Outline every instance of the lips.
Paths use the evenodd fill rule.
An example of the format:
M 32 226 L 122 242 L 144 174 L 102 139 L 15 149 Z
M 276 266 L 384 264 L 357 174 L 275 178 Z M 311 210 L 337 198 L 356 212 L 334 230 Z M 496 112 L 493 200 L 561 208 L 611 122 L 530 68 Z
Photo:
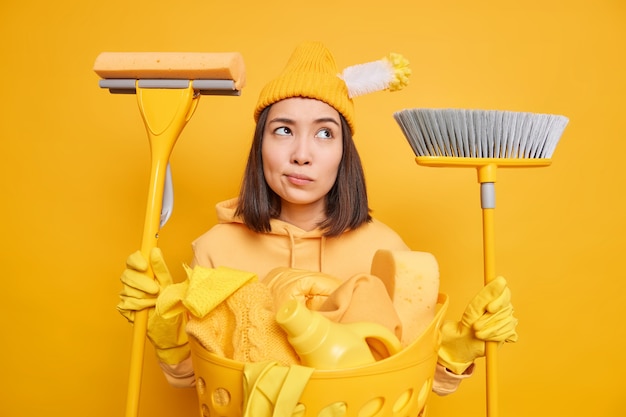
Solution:
M 313 179 L 305 175 L 292 173 L 290 174 L 285 174 L 285 175 L 289 182 L 290 182 L 297 185 L 305 185 L 310 183 L 313 182 Z

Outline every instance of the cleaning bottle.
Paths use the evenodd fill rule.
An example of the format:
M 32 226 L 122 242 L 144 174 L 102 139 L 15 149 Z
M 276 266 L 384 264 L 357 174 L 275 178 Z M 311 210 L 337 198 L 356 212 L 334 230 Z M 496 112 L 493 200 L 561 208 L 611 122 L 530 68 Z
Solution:
M 380 341 L 392 355 L 400 351 L 401 347 L 399 339 L 385 326 L 375 323 L 334 323 L 316 311 L 310 310 L 303 304 L 294 299 L 286 302 L 278 311 L 276 315 L 276 321 L 287 333 L 289 342 L 294 348 L 301 360 L 303 365 L 322 370 L 342 369 L 360 366 L 372 363 L 376 361 L 366 340 L 370 338 Z

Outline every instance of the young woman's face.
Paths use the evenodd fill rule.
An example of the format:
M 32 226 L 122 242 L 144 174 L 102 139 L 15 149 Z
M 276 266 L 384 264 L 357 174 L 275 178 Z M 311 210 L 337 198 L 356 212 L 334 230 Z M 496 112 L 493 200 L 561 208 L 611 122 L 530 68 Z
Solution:
M 262 152 L 264 175 L 269 186 L 282 200 L 282 211 L 294 206 L 298 207 L 307 206 L 315 209 L 320 213 L 324 213 L 326 195 L 335 183 L 343 151 L 341 122 L 339 114 L 333 107 L 319 100 L 302 98 L 291 98 L 274 103 L 269 110 L 267 122 L 263 133 Z

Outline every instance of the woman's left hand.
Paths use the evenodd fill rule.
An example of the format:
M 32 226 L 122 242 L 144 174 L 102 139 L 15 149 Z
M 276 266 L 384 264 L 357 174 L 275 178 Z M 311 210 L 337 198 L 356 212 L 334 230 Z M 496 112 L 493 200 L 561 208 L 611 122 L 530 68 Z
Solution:
M 511 293 L 506 281 L 503 277 L 497 277 L 482 288 L 466 308 L 460 322 L 445 322 L 441 327 L 442 343 L 439 352 L 439 363 L 456 374 L 462 374 L 473 362 L 476 358 L 485 356 L 485 342 L 515 342 L 518 338 L 516 328 L 518 321 L 513 315 L 513 307 L 511 303 Z

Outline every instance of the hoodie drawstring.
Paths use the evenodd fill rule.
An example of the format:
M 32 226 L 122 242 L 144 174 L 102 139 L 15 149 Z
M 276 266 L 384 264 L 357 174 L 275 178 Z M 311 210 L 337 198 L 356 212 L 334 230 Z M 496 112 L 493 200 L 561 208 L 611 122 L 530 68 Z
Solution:
M 290 262 L 289 264 L 290 268 L 295 268 L 295 239 L 292 232 L 286 226 L 285 230 L 288 236 L 289 236 L 290 244 Z
M 323 234 L 320 239 L 320 246 L 319 265 L 319 272 L 323 272 L 324 263 L 325 243 L 326 238 Z
M 294 235 L 291 230 L 287 226 L 284 229 L 289 238 L 290 246 L 290 251 L 289 268 L 295 268 L 296 262 L 295 239 Z M 319 249 L 318 267 L 320 272 L 324 272 L 324 260 L 325 244 L 326 238 L 322 235 L 319 239 L 320 244 Z

